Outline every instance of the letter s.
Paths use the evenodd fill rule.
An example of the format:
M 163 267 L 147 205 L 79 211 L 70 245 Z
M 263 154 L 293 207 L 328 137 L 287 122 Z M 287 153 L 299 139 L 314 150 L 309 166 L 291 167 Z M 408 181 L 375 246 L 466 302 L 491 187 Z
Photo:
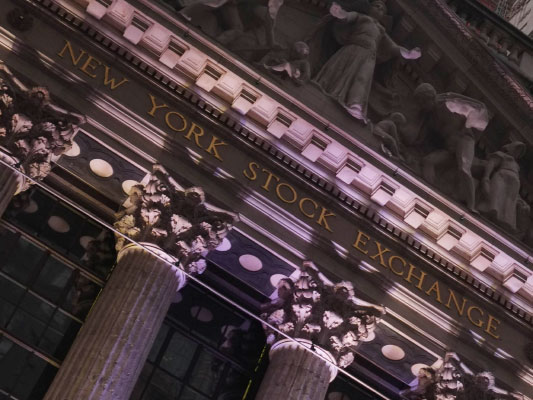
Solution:
M 258 170 L 259 166 L 255 161 L 254 163 L 253 161 L 248 164 L 248 167 L 251 173 L 251 176 L 249 175 L 247 170 L 246 169 L 242 172 L 245 176 L 247 178 L 252 181 L 256 180 L 257 179 L 257 175 L 256 170 L 257 168 Z

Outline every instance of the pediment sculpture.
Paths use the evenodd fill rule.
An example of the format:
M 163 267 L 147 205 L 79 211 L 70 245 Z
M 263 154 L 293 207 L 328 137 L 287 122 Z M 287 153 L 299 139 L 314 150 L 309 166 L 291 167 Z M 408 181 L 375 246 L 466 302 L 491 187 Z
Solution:
M 206 268 L 205 256 L 210 251 L 219 246 L 224 238 L 238 219 L 237 215 L 217 208 L 206 203 L 204 191 L 198 187 L 184 189 L 170 177 L 164 168 L 159 165 L 155 165 L 147 183 L 133 186 L 129 193 L 129 197 L 125 205 L 125 209 L 117 214 L 114 226 L 122 234 L 137 242 L 148 242 L 159 247 L 167 254 L 176 258 L 183 269 L 190 274 L 202 274 Z M 116 250 L 119 251 L 128 243 L 125 237 L 116 235 Z
M 345 368 L 354 361 L 354 352 L 358 345 L 371 334 L 385 313 L 385 308 L 365 301 L 355 296 L 355 290 L 352 283 L 345 281 L 334 283 L 321 274 L 313 263 L 308 261 L 303 263 L 299 276 L 292 279 L 287 277 L 280 280 L 277 286 L 277 298 L 264 306 L 262 318 L 285 334 L 294 338 L 310 340 L 313 344 L 327 350 L 335 357 L 338 366 Z M 267 342 L 271 344 L 284 337 L 266 326 Z
M 49 174 L 54 158 L 60 156 L 72 147 L 72 140 L 77 132 L 80 125 L 86 122 L 85 117 L 72 111 L 67 110 L 53 103 L 47 88 L 39 86 L 29 87 L 22 83 L 8 67 L 0 61 L 0 158 L 17 168 L 34 180 L 42 180 Z M 19 188 L 20 192 L 27 189 L 32 184 L 27 180 L 24 188 Z
M 366 13 L 355 11 L 360 7 L 349 7 L 345 9 L 335 2 L 331 5 L 328 16 L 324 17 L 311 37 L 310 42 L 311 53 L 315 61 L 313 64 L 316 71 L 312 79 L 324 93 L 335 100 L 344 107 L 349 114 L 358 119 L 367 122 L 367 115 L 368 103 L 376 65 L 399 57 L 409 60 L 417 59 L 422 55 L 419 47 L 409 50 L 395 43 L 388 34 L 381 22 L 386 13 L 386 6 L 383 0 L 375 0 L 370 3 Z

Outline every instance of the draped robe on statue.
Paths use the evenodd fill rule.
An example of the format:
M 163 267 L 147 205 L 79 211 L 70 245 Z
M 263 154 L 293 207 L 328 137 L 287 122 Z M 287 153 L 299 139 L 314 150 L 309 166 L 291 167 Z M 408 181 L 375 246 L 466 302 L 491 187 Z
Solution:
M 325 17 L 309 41 L 316 73 L 313 80 L 320 87 L 323 92 L 337 101 L 353 116 L 366 122 L 369 95 L 371 90 L 376 64 L 388 61 L 402 55 L 400 48 L 387 34 L 384 28 L 379 21 L 367 15 L 358 13 L 355 19 L 349 21 L 336 19 L 332 16 Z

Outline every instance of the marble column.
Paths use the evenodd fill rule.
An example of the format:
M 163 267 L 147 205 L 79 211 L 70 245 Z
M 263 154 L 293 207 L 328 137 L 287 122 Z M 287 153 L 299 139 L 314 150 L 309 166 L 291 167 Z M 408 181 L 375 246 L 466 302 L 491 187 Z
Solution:
M 0 217 L 3 215 L 13 197 L 24 185 L 24 177 L 3 163 L 0 163 Z M 4 154 L 0 149 L 0 160 L 9 164 L 12 165 L 16 164 L 16 159 Z
M 90 399 L 109 400 L 128 400 L 175 293 L 186 283 L 185 275 L 182 270 L 174 266 L 175 258 L 168 256 L 156 246 L 149 243 L 142 243 L 150 252 L 134 244 L 123 247 L 118 255 L 117 264 L 107 284 L 100 294 L 88 316 L 46 396 L 45 400 L 63 400 L 67 399 L 86 400 Z
M 283 399 L 288 400 L 324 400 L 329 384 L 337 376 L 336 360 L 330 352 L 316 346 L 311 351 L 311 344 L 310 340 L 297 339 L 300 345 L 289 339 L 282 339 L 272 346 L 269 354 L 270 362 L 255 400 Z
M 346 368 L 355 360 L 354 351 L 372 332 L 385 313 L 385 309 L 381 306 L 370 303 L 356 296 L 355 288 L 349 281 L 343 281 L 335 283 L 326 278 L 312 262 L 306 260 L 298 272 L 278 282 L 276 294 L 270 303 L 263 305 L 262 318 L 270 324 L 275 330 L 265 325 L 268 343 L 273 343 L 270 354 L 270 363 L 265 377 L 261 385 L 257 399 L 318 400 L 324 399 L 329 383 L 335 378 L 338 368 Z M 296 339 L 300 346 L 282 336 L 280 332 Z M 308 351 L 301 345 L 313 350 Z
M 153 173 L 148 176 L 145 183 L 133 186 L 123 210 L 117 214 L 114 226 L 117 231 L 115 248 L 119 251 L 116 266 L 96 301 L 44 399 L 47 400 L 128 400 L 139 375 L 175 294 L 186 282 L 186 275 L 202 274 L 207 265 L 204 256 L 219 245 L 237 220 L 237 216 L 205 203 L 205 195 L 202 189 L 197 187 L 184 189 L 172 179 L 162 166 L 155 164 Z M 142 243 L 142 247 L 134 244 L 131 240 Z M 174 265 L 179 259 L 179 268 Z

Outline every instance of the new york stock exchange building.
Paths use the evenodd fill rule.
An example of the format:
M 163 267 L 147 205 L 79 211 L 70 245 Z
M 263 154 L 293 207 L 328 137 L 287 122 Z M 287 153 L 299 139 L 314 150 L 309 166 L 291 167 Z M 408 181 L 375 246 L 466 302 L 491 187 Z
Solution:
M 0 0 L 0 399 L 27 400 L 394 400 L 532 400 L 533 388 L 533 41 L 473 0 Z

